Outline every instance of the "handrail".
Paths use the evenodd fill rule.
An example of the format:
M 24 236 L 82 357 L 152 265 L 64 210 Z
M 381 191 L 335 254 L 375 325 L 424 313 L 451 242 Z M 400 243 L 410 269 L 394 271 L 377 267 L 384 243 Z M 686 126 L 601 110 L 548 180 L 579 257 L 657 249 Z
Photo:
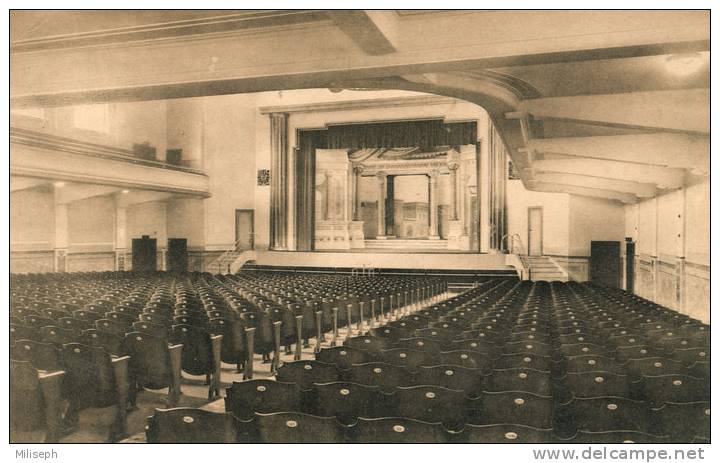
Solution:
M 527 254 L 521 238 L 519 234 L 514 234 L 509 238 L 511 238 L 510 243 L 510 251 L 512 254 L 525 255 Z
M 241 253 L 245 251 L 245 249 L 238 249 L 238 248 L 242 239 L 242 238 L 236 240 L 234 244 L 233 249 L 224 251 L 214 262 L 209 265 L 211 268 L 213 264 L 217 264 L 218 268 L 218 273 L 222 273 L 222 266 L 223 262 L 228 256 L 237 252 Z M 228 274 L 231 270 L 232 262 L 226 262 Z

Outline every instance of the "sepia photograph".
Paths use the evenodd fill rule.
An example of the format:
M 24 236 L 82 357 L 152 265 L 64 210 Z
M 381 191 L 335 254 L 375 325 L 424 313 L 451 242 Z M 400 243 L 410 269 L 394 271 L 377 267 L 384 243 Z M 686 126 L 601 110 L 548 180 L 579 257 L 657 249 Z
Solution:
M 710 441 L 710 10 L 146 9 L 9 9 L 8 307 L 9 321 L 7 425 L 11 456 L 28 462 L 37 448 L 59 452 L 56 462 L 75 444 L 531 444 L 505 447 L 522 461 L 590 459 L 580 450 L 637 444 L 687 444 L 671 460 L 702 459 Z M 185 447 L 165 446 L 157 455 L 183 462 Z M 135 446 L 113 445 L 105 449 L 133 452 Z M 316 454 L 303 446 L 294 459 Z M 574 453 L 543 454 L 545 447 Z

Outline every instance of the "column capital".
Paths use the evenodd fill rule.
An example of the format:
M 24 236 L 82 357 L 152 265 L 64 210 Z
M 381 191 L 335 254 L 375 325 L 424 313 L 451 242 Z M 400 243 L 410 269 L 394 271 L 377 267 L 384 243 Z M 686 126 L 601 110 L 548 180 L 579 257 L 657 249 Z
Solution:
M 380 171 L 375 174 L 375 175 L 380 182 L 385 182 L 387 179 L 388 174 L 387 173 L 383 171 Z
M 353 164 L 352 166 L 353 171 L 356 175 L 360 175 L 364 170 L 364 166 L 363 165 L 358 163 L 359 164 Z
M 281 112 L 275 112 L 271 113 L 268 113 L 268 117 L 272 120 L 276 120 L 281 119 L 287 120 L 289 117 L 289 113 Z
M 456 162 L 452 161 L 454 162 L 449 162 L 448 165 L 449 170 L 453 171 L 457 170 L 460 166 L 460 162 Z
M 440 174 L 440 171 L 436 169 L 431 171 L 427 174 L 432 182 L 436 182 Z

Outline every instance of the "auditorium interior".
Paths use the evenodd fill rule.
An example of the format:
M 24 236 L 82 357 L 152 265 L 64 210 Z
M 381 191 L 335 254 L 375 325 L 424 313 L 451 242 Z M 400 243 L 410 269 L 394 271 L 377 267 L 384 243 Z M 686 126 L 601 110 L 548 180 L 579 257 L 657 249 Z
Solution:
M 710 443 L 710 11 L 318 10 L 17 10 L 10 12 L 10 279 L 10 441 L 17 443 L 689 443 Z

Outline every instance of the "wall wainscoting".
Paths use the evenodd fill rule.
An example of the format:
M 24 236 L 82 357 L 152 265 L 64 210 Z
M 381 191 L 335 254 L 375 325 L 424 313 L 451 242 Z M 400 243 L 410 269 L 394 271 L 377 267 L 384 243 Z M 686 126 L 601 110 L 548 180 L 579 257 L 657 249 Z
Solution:
M 552 258 L 558 266 L 560 266 L 568 275 L 570 281 L 575 281 L 584 282 L 589 280 L 589 257 L 585 256 L 569 256 L 551 255 Z
M 68 253 L 66 263 L 66 272 L 72 272 L 108 271 L 115 271 L 115 252 L 85 252 L 83 253 Z
M 644 298 L 699 319 L 705 322 L 709 322 L 710 286 L 710 266 L 686 261 L 685 259 L 662 255 L 658 257 L 646 255 L 636 255 L 635 260 L 635 294 Z
M 10 253 L 10 273 L 45 273 L 54 271 L 54 252 L 51 250 L 45 250 L 43 251 L 14 251 Z

